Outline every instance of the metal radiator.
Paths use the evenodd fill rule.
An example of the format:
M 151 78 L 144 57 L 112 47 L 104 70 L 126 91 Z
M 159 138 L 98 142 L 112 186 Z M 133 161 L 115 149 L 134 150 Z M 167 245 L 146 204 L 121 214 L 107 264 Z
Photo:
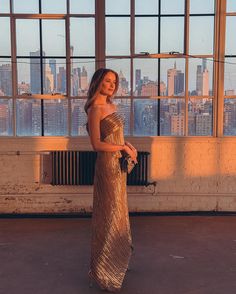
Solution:
M 92 151 L 52 151 L 52 185 L 93 185 L 94 172 L 95 168 L 95 164 L 97 153 Z M 138 152 L 138 163 L 127 177 L 127 185 L 135 185 L 139 186 L 148 185 L 148 160 L 149 152 Z

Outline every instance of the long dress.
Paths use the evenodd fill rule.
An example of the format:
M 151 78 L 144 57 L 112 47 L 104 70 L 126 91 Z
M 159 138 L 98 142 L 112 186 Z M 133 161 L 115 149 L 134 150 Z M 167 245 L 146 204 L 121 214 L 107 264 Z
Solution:
M 126 187 L 126 180 L 127 174 L 120 169 L 120 159 L 122 155 L 120 151 L 112 152 L 103 152 L 98 152 L 95 168 L 93 199 L 92 232 L 91 258 L 89 275 L 91 279 L 95 280 L 100 287 L 109 291 L 115 292 L 120 290 L 127 270 L 133 247 L 132 245 L 128 209 Z M 123 133 L 124 121 L 117 112 L 113 112 L 100 121 L 100 126 L 101 140 L 108 143 L 120 144 L 124 144 L 124 137 Z

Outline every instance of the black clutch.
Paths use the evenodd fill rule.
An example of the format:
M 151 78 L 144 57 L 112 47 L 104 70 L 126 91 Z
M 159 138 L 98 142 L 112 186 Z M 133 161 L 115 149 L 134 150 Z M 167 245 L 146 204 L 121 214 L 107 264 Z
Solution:
M 131 158 L 128 154 L 127 156 L 122 156 L 120 160 L 121 166 L 121 170 L 128 173 L 128 174 L 132 171 L 136 164 Z

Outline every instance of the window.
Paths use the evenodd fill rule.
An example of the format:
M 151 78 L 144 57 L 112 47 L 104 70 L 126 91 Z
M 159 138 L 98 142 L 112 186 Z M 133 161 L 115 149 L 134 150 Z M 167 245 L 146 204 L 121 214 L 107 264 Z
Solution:
M 120 84 L 115 100 L 119 111 L 125 119 L 125 134 L 132 136 L 210 136 L 217 135 L 214 115 L 218 99 L 224 99 L 223 133 L 227 136 L 236 135 L 236 78 L 235 74 L 236 52 L 234 28 L 236 24 L 236 10 L 235 1 L 209 0 L 146 0 L 121 0 L 117 2 L 110 0 L 58 0 L 56 7 L 53 0 L 2 0 L 0 7 L 0 94 L 0 136 L 87 136 L 86 125 L 87 118 L 83 108 L 85 103 L 90 80 L 96 68 L 102 66 L 116 70 L 119 74 Z M 226 31 L 222 30 L 216 8 L 226 6 Z M 220 43 L 217 39 L 220 31 L 225 39 L 225 51 L 218 55 Z M 224 79 L 218 79 L 217 72 L 219 66 L 224 66 Z M 224 97 L 221 97 L 216 88 L 224 84 Z

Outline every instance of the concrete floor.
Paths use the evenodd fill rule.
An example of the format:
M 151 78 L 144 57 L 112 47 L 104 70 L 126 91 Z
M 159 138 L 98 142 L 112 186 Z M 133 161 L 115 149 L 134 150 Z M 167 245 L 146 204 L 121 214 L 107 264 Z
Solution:
M 127 274 L 120 294 L 236 294 L 236 216 L 136 216 L 131 218 L 132 232 L 135 248 L 135 253 L 131 262 L 131 270 Z M 104 293 L 96 287 L 89 288 L 87 276 L 90 248 L 90 218 L 1 218 L 0 223 L 0 294 L 87 294 Z

